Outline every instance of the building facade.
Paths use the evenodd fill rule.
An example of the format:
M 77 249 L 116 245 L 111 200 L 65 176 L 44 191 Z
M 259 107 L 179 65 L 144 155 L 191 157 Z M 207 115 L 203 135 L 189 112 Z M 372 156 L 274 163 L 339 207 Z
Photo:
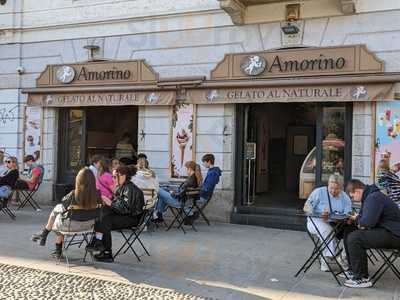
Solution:
M 23 155 L 38 148 L 46 173 L 38 197 L 41 202 L 52 202 L 57 186 L 71 182 L 75 169 L 88 161 L 94 150 L 107 154 L 115 143 L 128 127 L 138 152 L 146 153 L 152 167 L 163 182 L 185 174 L 180 165 L 189 158 L 198 161 L 204 153 L 212 152 L 223 172 L 218 188 L 209 209 L 210 216 L 215 220 L 254 224 L 268 224 L 276 220 L 270 209 L 298 209 L 311 186 L 322 183 L 327 172 L 340 173 L 345 179 L 356 177 L 368 183 L 374 181 L 375 165 L 380 156 L 376 154 L 377 137 L 383 143 L 387 130 L 392 134 L 387 144 L 396 141 L 396 99 L 399 65 L 400 6 L 398 1 L 346 0 L 269 1 L 209 0 L 181 1 L 103 1 L 81 0 L 59 1 L 30 1 L 15 0 L 0 6 L 0 147 L 21 160 Z M 381 127 L 380 114 L 393 110 L 393 116 L 385 116 Z M 71 67 L 75 74 L 69 80 L 66 67 Z M 387 122 L 394 122 L 391 131 Z M 287 4 L 300 4 L 292 8 Z

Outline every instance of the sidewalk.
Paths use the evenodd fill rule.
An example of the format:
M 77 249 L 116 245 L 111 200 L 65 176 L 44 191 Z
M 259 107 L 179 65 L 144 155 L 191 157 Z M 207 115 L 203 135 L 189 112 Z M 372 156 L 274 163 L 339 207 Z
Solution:
M 198 224 L 198 233 L 189 229 L 186 235 L 175 229 L 169 232 L 159 229 L 153 233 L 143 233 L 143 241 L 150 251 L 151 257 L 143 256 L 142 262 L 138 262 L 132 253 L 119 256 L 114 264 L 106 264 L 98 263 L 94 266 L 75 266 L 67 270 L 65 264 L 58 265 L 47 255 L 53 246 L 53 236 L 49 236 L 49 241 L 47 247 L 42 247 L 30 241 L 31 234 L 38 231 L 46 220 L 49 212 L 49 207 L 41 212 L 34 212 L 28 208 L 17 212 L 17 221 L 12 221 L 1 213 L 0 218 L 0 264 L 13 265 L 110 281 L 117 285 L 131 283 L 133 287 L 147 287 L 141 291 L 151 299 L 167 299 L 156 295 L 160 291 L 175 293 L 174 299 L 192 299 L 188 294 L 199 297 L 225 300 L 254 299 L 280 299 L 284 300 L 295 299 L 369 299 L 373 300 L 400 299 L 400 283 L 389 270 L 375 288 L 359 290 L 339 287 L 330 274 L 320 272 L 316 266 L 302 278 L 292 277 L 310 253 L 312 246 L 305 233 L 231 224 L 213 224 L 209 227 L 205 224 Z M 118 234 L 114 234 L 113 239 L 114 248 L 118 247 L 122 241 Z M 157 292 L 153 298 L 145 293 Z M 77 250 L 77 256 L 81 255 L 81 250 Z

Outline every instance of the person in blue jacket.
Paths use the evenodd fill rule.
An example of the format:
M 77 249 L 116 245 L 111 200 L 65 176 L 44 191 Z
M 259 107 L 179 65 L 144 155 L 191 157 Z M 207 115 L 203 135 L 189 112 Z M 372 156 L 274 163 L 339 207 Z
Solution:
M 346 287 L 357 288 L 364 288 L 371 287 L 372 283 L 369 278 L 368 271 L 367 249 L 400 249 L 400 209 L 389 197 L 382 193 L 376 185 L 364 185 L 360 180 L 352 179 L 347 186 L 347 191 L 354 202 L 361 202 L 361 209 L 359 213 L 352 216 L 353 221 L 357 224 L 358 229 L 350 234 L 347 239 L 347 247 L 350 269 L 347 273 L 349 279 L 344 283 Z
M 216 186 L 219 182 L 220 177 L 222 173 L 219 167 L 214 166 L 215 162 L 215 156 L 212 154 L 205 154 L 202 158 L 203 165 L 208 171 L 200 190 L 200 199 L 196 201 L 200 207 L 206 203 L 212 196 Z M 185 218 L 185 224 L 188 225 L 190 224 L 199 217 L 199 212 L 193 210 L 189 207 L 190 208 L 186 208 L 189 215 L 189 217 Z

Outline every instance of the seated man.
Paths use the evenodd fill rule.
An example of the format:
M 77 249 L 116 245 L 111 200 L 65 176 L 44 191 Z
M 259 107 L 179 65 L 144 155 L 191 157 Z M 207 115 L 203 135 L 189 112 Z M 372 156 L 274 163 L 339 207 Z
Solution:
M 322 218 L 316 217 L 312 217 L 312 222 L 309 217 L 307 220 L 307 228 L 310 233 L 316 235 L 321 239 L 317 231 L 317 228 L 322 237 L 326 239 L 333 229 L 332 225 L 327 222 L 330 213 L 350 214 L 352 210 L 352 205 L 350 199 L 345 192 L 341 191 L 341 181 L 338 175 L 331 175 L 329 178 L 327 187 L 320 187 L 315 189 L 310 195 L 305 204 L 304 209 L 305 212 L 310 214 L 323 216 Z M 323 256 L 328 260 L 337 255 L 337 240 L 335 237 L 323 251 Z M 321 267 L 321 271 L 329 271 L 329 268 L 324 259 L 320 259 Z M 337 260 L 342 264 L 340 259 Z
M 32 155 L 28 155 L 24 158 L 24 162 L 28 167 L 28 172 L 27 176 L 20 176 L 20 177 L 16 183 L 15 187 L 19 190 L 30 190 L 30 191 L 34 190 L 37 185 L 40 181 L 43 176 L 44 171 L 42 166 L 36 164 L 35 161 L 34 157 Z
M 368 277 L 368 261 L 366 249 L 400 249 L 400 211 L 397 205 L 387 196 L 382 193 L 376 185 L 365 186 L 360 180 L 353 179 L 348 183 L 347 190 L 353 201 L 357 201 L 362 203 L 360 213 L 351 217 L 357 224 L 359 229 L 349 234 L 347 238 L 347 248 L 349 263 L 351 268 L 348 276 L 352 277 L 344 283 L 346 287 L 357 288 L 364 288 L 371 287 L 372 283 Z
M 205 154 L 202 158 L 202 162 L 204 167 L 208 170 L 207 174 L 201 187 L 200 198 L 197 202 L 198 205 L 202 205 L 208 201 L 212 197 L 215 187 L 219 183 L 219 179 L 222 173 L 219 167 L 214 166 L 215 158 L 213 154 Z M 199 212 L 191 210 L 189 213 L 190 207 L 186 209 L 190 215 L 190 216 L 185 219 L 185 224 L 188 225 L 190 224 L 199 217 Z

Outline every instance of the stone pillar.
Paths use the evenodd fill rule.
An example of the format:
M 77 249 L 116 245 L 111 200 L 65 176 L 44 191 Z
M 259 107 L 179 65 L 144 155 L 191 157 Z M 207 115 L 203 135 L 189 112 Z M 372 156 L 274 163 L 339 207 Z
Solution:
M 372 102 L 360 102 L 358 103 L 354 103 L 353 108 L 353 130 L 352 153 L 352 177 L 359 179 L 365 183 L 370 184 L 373 182 L 373 174 L 374 170 L 371 168 L 374 156 L 373 145 L 375 137 L 374 136 L 373 111 L 373 106 L 376 104 Z

